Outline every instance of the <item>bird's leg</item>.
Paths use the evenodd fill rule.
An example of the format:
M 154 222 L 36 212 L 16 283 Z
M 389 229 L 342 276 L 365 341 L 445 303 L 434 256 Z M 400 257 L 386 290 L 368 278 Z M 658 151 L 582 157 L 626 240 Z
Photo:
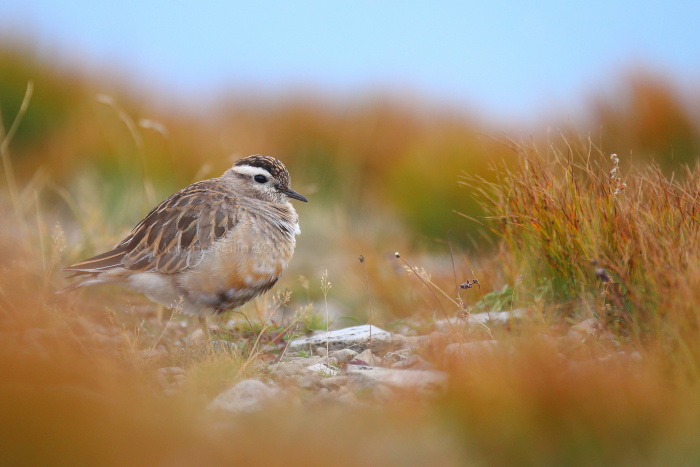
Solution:
M 210 335 L 206 317 L 202 316 L 198 317 L 199 324 L 203 331 L 206 339 L 208 342 L 210 339 Z

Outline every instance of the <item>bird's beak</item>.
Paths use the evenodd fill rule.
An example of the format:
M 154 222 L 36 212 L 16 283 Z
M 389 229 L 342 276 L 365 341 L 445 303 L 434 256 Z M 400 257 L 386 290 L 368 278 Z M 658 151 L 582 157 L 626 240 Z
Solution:
M 281 191 L 281 192 L 290 198 L 296 199 L 299 200 L 303 202 L 308 202 L 308 199 L 302 195 L 295 191 L 289 188 L 287 189 Z

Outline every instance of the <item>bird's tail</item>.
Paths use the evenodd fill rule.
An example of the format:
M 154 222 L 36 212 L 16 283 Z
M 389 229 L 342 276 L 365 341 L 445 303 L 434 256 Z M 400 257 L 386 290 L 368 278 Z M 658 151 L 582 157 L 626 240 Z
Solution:
M 61 294 L 95 284 L 109 282 L 108 275 L 102 274 L 108 271 L 120 267 L 122 260 L 128 249 L 128 245 L 118 245 L 114 249 L 72 265 L 63 269 L 63 271 L 74 273 L 66 278 L 81 277 L 78 281 L 56 292 L 57 294 Z
M 103 282 L 97 278 L 97 273 L 84 278 L 63 288 L 56 291 L 56 294 L 62 294 L 73 291 L 77 289 L 95 284 Z M 68 277 L 73 277 L 72 275 Z

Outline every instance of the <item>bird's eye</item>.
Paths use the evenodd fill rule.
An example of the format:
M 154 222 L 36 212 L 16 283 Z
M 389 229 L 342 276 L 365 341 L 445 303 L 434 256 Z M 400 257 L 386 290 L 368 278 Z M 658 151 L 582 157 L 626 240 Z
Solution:
M 262 184 L 267 182 L 269 180 L 263 175 L 255 175 L 254 178 L 255 181 Z

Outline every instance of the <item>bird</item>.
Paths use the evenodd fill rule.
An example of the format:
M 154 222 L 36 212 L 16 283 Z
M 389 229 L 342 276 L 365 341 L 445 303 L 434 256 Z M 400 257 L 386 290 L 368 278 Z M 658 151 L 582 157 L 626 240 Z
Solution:
M 197 182 L 168 197 L 152 210 L 113 249 L 64 268 L 79 280 L 59 292 L 64 292 L 100 284 L 117 284 L 144 294 L 151 300 L 170 309 L 198 317 L 200 324 L 208 337 L 207 317 L 236 309 L 272 288 L 286 269 L 293 255 L 300 230 L 298 216 L 290 200 L 308 202 L 307 198 L 292 189 L 289 172 L 282 162 L 273 157 L 258 154 L 239 159 L 219 177 Z

